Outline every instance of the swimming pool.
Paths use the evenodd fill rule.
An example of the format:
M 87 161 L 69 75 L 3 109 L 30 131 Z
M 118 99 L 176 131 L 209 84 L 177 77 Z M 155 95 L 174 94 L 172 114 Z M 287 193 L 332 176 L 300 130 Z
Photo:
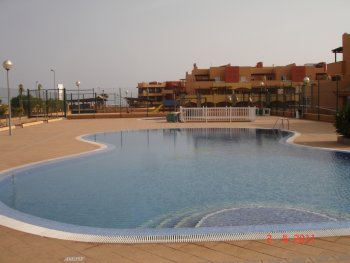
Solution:
M 270 232 L 274 230 L 285 231 L 296 229 L 309 229 L 347 227 L 350 216 L 350 154 L 341 152 L 319 150 L 287 144 L 285 140 L 293 134 L 274 130 L 252 129 L 214 128 L 212 129 L 176 129 L 125 131 L 87 135 L 84 139 L 108 145 L 108 149 L 98 153 L 43 164 L 24 169 L 14 170 L 3 175 L 0 184 L 0 210 L 19 220 L 26 220 L 49 228 L 58 226 L 54 222 L 62 223 L 58 229 L 83 233 L 87 230 L 91 233 L 110 233 L 117 229 L 125 234 L 130 233 L 211 233 L 215 230 L 224 233 L 228 231 L 243 232 L 250 230 Z

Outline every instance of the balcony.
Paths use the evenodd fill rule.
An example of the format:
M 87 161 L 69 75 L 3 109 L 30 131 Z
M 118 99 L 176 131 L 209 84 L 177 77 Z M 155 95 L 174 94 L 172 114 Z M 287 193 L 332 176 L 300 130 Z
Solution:
M 327 65 L 328 70 L 328 74 L 332 76 L 338 75 L 342 75 L 345 70 L 345 65 L 344 61 L 338 61 L 340 62 L 331 63 Z
M 252 85 L 250 82 L 231 83 L 219 82 L 213 82 L 211 88 L 226 88 L 231 89 L 242 88 L 246 88 L 250 89 Z
M 294 83 L 290 80 L 265 80 L 267 81 L 263 81 L 265 87 L 285 87 L 292 86 L 295 82 Z M 260 87 L 261 83 L 261 81 L 252 81 L 252 87 Z

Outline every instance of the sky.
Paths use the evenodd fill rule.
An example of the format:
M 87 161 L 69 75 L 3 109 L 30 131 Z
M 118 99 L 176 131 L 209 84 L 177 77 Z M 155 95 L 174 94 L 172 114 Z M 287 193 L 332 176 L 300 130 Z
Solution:
M 328 63 L 333 62 L 334 58 L 331 50 L 342 45 L 341 40 L 342 34 L 346 32 L 350 33 L 350 0 L 98 0 L 0 0 L 0 63 L 9 58 L 13 63 L 13 67 L 9 73 L 11 89 L 16 89 L 20 83 L 27 89 L 34 89 L 37 80 L 45 88 L 53 88 L 53 68 L 56 74 L 56 83 L 62 83 L 68 89 L 74 89 L 77 79 L 81 82 L 80 89 L 92 89 L 109 92 L 128 89 L 136 96 L 136 87 L 138 82 L 176 80 L 185 78 L 186 71 L 191 71 L 194 63 L 203 68 L 228 64 L 242 66 L 255 66 L 258 61 L 263 61 L 265 66 L 278 66 L 293 63 L 299 65 L 324 61 Z M 0 89 L 6 88 L 6 70 L 0 69 Z

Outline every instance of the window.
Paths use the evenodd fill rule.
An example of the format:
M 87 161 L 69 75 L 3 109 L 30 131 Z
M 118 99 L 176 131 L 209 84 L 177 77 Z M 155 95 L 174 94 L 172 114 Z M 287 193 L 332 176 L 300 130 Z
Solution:
M 246 78 L 247 77 L 243 75 L 241 76 L 240 77 L 240 82 L 247 82 Z
M 274 80 L 274 75 L 267 75 L 266 78 L 268 80 Z
M 197 75 L 195 76 L 196 80 L 197 81 L 208 81 L 209 79 L 209 75 Z
M 204 95 L 210 95 L 211 93 L 212 92 L 208 89 L 197 89 L 197 94 Z

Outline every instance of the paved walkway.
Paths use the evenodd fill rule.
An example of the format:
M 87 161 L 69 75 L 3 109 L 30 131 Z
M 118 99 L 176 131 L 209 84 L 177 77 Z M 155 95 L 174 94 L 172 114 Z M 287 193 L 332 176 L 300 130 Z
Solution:
M 144 244 L 130 245 L 108 244 L 95 244 L 65 241 L 40 237 L 20 232 L 0 226 L 0 262 L 224 262 L 238 262 L 245 263 L 266 262 L 270 263 L 285 262 L 350 262 L 350 237 L 335 237 L 311 239 L 307 241 L 293 239 L 293 237 L 283 240 L 273 240 L 195 243 L 169 244 Z M 0 141 L 1 157 L 0 170 L 5 170 L 12 167 L 56 157 L 88 151 L 97 147 L 74 139 L 80 135 L 93 132 L 132 129 L 175 128 L 194 127 L 245 127 L 272 128 L 276 117 L 259 117 L 255 123 L 167 123 L 161 120 L 111 119 L 79 120 L 67 120 L 23 128 L 16 128 L 13 132 L 13 136 L 9 137 L 6 132 L 0 132 Z M 301 133 L 296 142 L 305 145 L 335 148 L 350 150 L 350 146 L 338 145 L 332 124 L 293 119 L 290 124 L 290 129 Z

